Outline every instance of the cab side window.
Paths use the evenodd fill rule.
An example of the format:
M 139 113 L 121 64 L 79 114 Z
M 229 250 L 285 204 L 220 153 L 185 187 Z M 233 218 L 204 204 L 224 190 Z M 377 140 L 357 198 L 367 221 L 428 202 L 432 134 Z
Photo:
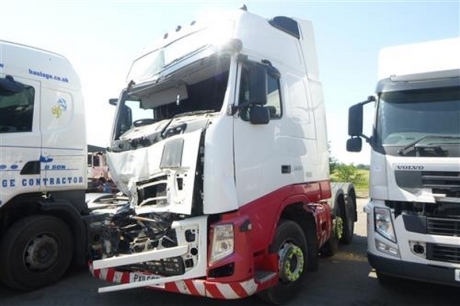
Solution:
M 270 114 L 270 118 L 273 119 L 277 119 L 281 118 L 282 113 L 281 102 L 280 92 L 279 79 L 275 78 L 269 74 L 267 76 L 267 102 L 266 107 L 269 108 Z
M 267 102 L 264 106 L 269 109 L 270 119 L 277 119 L 281 118 L 282 114 L 281 94 L 279 78 L 273 76 L 269 73 L 267 73 L 266 78 L 267 82 L 266 86 L 267 90 L 266 95 L 266 100 Z M 250 67 L 246 64 L 244 64 L 242 69 L 240 89 L 239 98 L 239 104 L 241 105 L 246 103 L 250 100 L 251 94 L 251 86 L 250 82 L 249 71 Z
M 0 133 L 7 133 L 28 132 L 32 131 L 34 100 L 35 91 L 33 87 L 16 82 L 13 80 L 1 79 L 0 86 Z M 14 87 L 9 85 L 14 84 Z

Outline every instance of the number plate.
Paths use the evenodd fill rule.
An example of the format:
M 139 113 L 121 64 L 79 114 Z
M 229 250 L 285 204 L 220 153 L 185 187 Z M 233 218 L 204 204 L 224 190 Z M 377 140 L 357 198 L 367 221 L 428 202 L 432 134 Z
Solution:
M 455 281 L 460 282 L 460 269 L 455 269 Z
M 159 277 L 159 276 L 148 274 L 146 274 L 134 272 L 132 273 L 130 273 L 130 282 L 140 282 L 150 280 L 158 279 Z M 163 284 L 153 284 L 148 286 L 160 288 L 165 288 L 164 282 Z

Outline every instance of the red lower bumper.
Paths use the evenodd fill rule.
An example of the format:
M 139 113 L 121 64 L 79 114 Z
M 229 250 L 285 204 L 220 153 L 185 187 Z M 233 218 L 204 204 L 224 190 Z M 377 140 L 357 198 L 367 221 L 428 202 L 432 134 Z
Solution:
M 162 285 L 149 287 L 147 288 L 157 289 L 172 292 L 221 299 L 238 299 L 247 297 L 252 295 L 261 289 L 254 279 L 252 278 L 242 282 L 224 283 L 212 282 L 202 279 L 190 279 L 166 283 Z M 89 266 L 92 274 L 95 278 L 115 283 L 130 283 L 142 279 L 142 275 L 144 275 L 146 280 L 151 275 L 138 273 L 123 271 L 119 271 L 110 268 L 106 269 L 94 270 L 91 263 Z

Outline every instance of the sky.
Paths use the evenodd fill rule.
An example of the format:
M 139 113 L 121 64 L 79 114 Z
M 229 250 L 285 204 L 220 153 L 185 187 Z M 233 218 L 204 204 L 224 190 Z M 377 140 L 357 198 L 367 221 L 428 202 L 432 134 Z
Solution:
M 72 63 L 81 80 L 86 107 L 88 143 L 93 145 L 108 146 L 115 108 L 107 103 L 109 98 L 117 98 L 125 85 L 126 77 L 132 62 L 144 49 L 166 33 L 173 31 L 177 25 L 187 24 L 203 15 L 211 14 L 217 10 L 235 9 L 245 4 L 249 11 L 269 19 L 280 15 L 311 20 L 314 26 L 320 73 L 326 106 L 328 127 L 328 137 L 332 157 L 340 162 L 348 164 L 369 164 L 370 156 L 369 146 L 363 142 L 363 151 L 359 153 L 350 153 L 346 151 L 348 120 L 348 109 L 351 105 L 364 100 L 374 92 L 377 80 L 378 52 L 385 47 L 460 36 L 460 1 L 250 1 L 224 1 L 84 0 L 8 0 L 2 2 L 0 13 L 0 39 L 30 45 L 62 54 Z M 373 115 L 372 105 L 365 108 L 364 134 L 370 135 Z

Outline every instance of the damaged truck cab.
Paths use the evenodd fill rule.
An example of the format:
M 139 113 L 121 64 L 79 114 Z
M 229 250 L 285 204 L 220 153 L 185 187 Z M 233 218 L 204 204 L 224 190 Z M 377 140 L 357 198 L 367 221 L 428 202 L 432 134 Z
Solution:
M 168 34 L 133 63 L 127 79 L 128 84 L 115 103 L 117 108 L 111 142 L 107 155 L 111 176 L 117 186 L 129 199 L 129 203 L 106 220 L 103 226 L 100 247 L 94 249 L 90 268 L 95 277 L 121 284 L 100 288 L 100 293 L 139 287 L 152 287 L 174 292 L 225 299 L 242 298 L 257 293 L 267 301 L 278 303 L 287 299 L 300 287 L 306 271 L 316 269 L 318 253 L 332 254 L 348 223 L 355 221 L 356 215 L 351 209 L 349 215 L 335 216 L 340 204 L 328 203 L 331 195 L 325 112 L 311 22 L 284 17 L 267 20 L 242 10 L 218 17 L 210 22 L 197 22 Z

